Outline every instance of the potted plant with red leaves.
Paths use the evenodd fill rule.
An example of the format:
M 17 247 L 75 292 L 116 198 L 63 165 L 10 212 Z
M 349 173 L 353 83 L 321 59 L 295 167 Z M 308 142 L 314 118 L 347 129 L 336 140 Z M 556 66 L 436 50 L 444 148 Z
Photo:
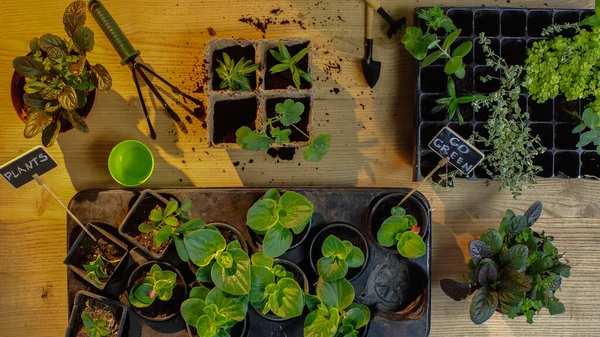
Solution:
M 512 210 L 508 210 L 498 229 L 490 229 L 483 233 L 480 238 L 469 243 L 470 260 L 468 266 L 470 271 L 466 282 L 458 282 L 448 279 L 441 280 L 440 284 L 443 291 L 451 298 L 457 301 L 463 300 L 473 294 L 470 310 L 471 321 L 476 324 L 483 324 L 497 311 L 514 318 L 518 316 L 525 316 L 528 323 L 532 324 L 534 316 L 544 308 L 548 309 L 551 315 L 565 313 L 565 306 L 556 296 L 556 291 L 561 287 L 563 279 L 570 276 L 570 267 L 553 243 L 554 237 L 533 231 L 532 227 L 542 214 L 542 203 L 538 201 L 531 206 L 523 216 L 516 216 Z
M 11 85 L 11 94 L 13 105 L 19 116 L 26 124 L 24 131 L 24 138 L 31 138 L 41 133 L 43 146 L 50 146 L 54 144 L 60 132 L 64 132 L 74 128 L 84 133 L 88 133 L 88 127 L 84 119 L 90 112 L 94 105 L 98 89 L 104 91 L 109 90 L 112 84 L 111 76 L 101 64 L 91 65 L 87 59 L 87 54 L 94 49 L 94 34 L 85 24 L 86 16 L 85 1 L 75 1 L 68 6 L 63 17 L 65 30 L 70 39 L 67 41 L 53 34 L 47 34 L 34 38 L 30 42 L 30 53 L 26 56 L 17 57 L 13 61 L 14 74 Z
M 126 306 L 121 303 L 109 299 L 86 291 L 81 291 L 76 294 L 73 309 L 71 313 L 68 327 L 65 336 L 70 337 L 88 336 L 91 337 L 121 337 L 123 332 L 128 310 Z

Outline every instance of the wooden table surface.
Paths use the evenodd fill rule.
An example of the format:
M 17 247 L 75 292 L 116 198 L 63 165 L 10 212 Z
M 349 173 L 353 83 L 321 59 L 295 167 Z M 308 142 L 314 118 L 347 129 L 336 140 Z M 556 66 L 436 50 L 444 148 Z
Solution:
M 49 151 L 59 163 L 58 168 L 44 176 L 44 180 L 65 203 L 78 191 L 90 188 L 119 187 L 109 176 L 106 164 L 111 147 L 124 139 L 137 139 L 149 145 L 156 156 L 155 173 L 143 187 L 216 186 L 278 186 L 308 185 L 412 187 L 413 89 L 413 62 L 397 36 L 390 40 L 385 35 L 386 25 L 378 15 L 375 19 L 375 59 L 383 62 L 381 79 L 374 91 L 367 87 L 360 72 L 360 60 L 363 56 L 364 4 L 359 0 L 242 0 L 103 0 L 105 4 L 147 62 L 186 92 L 195 91 L 203 75 L 201 66 L 204 45 L 211 38 L 206 28 L 213 27 L 217 37 L 269 38 L 294 37 L 311 39 L 316 52 L 315 121 L 317 132 L 330 132 L 332 140 L 331 151 L 321 163 L 306 163 L 299 158 L 280 162 L 263 153 L 207 148 L 205 130 L 196 119 L 188 126 L 190 133 L 181 134 L 162 109 L 151 109 L 151 116 L 159 136 L 157 142 L 150 139 L 129 69 L 120 65 L 120 59 L 89 14 L 88 24 L 96 34 L 96 46 L 88 58 L 106 66 L 115 80 L 112 91 L 100 94 L 95 108 L 87 120 L 91 132 L 86 135 L 74 131 L 63 134 Z M 600 181 L 540 179 L 537 187 L 528 191 L 516 202 L 508 192 L 482 182 L 459 181 L 453 190 L 436 190 L 430 185 L 422 189 L 433 205 L 433 288 L 431 336 L 600 336 L 600 264 Z M 555 235 L 558 248 L 566 253 L 574 270 L 558 295 L 568 308 L 565 314 L 552 317 L 545 311 L 531 327 L 521 319 L 511 320 L 498 314 L 482 326 L 473 326 L 468 318 L 469 301 L 456 303 L 445 296 L 439 288 L 439 279 L 446 277 L 457 278 L 466 271 L 467 242 L 491 226 L 496 228 L 507 207 L 521 214 L 534 200 L 544 201 L 544 215 L 536 226 Z M 39 185 L 31 183 L 16 191 L 3 181 L 0 185 L 0 336 L 62 336 L 67 324 L 66 269 L 62 262 L 65 255 L 65 213 Z M 0 162 L 4 162 L 39 144 L 39 139 L 26 140 L 22 137 L 23 125 L 14 112 L 10 98 L 11 60 L 27 53 L 29 39 L 47 32 L 65 36 L 61 16 L 69 0 L 2 0 L 0 6 Z M 441 0 L 444 6 L 484 6 L 592 8 L 593 0 L 507 0 L 495 1 Z M 408 16 L 410 24 L 414 7 L 435 5 L 436 1 L 414 0 L 381 1 L 394 17 Z M 243 17 L 269 23 L 265 33 L 242 21 Z M 270 12 L 280 8 L 277 15 Z

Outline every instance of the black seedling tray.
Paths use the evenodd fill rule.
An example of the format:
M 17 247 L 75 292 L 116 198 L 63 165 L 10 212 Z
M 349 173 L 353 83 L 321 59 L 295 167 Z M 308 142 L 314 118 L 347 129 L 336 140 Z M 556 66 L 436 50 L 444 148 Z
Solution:
M 314 214 L 308 237 L 300 246 L 287 252 L 281 258 L 289 260 L 299 265 L 307 275 L 313 295 L 317 276 L 311 267 L 309 259 L 309 248 L 313 238 L 321 229 L 330 224 L 347 223 L 361 232 L 367 240 L 369 253 L 364 271 L 352 281 L 356 291 L 356 301 L 370 306 L 372 318 L 365 335 L 370 337 L 429 336 L 431 313 L 431 210 L 425 197 L 418 192 L 405 203 L 413 208 L 424 209 L 426 214 L 416 215 L 417 219 L 424 219 L 426 255 L 412 260 L 405 259 L 380 247 L 368 228 L 368 218 L 370 210 L 381 198 L 392 193 L 406 194 L 410 189 L 354 188 L 305 188 L 282 188 L 278 191 L 293 190 L 306 196 L 314 205 Z M 246 214 L 251 205 L 263 196 L 267 188 L 226 188 L 208 189 L 196 188 L 192 189 L 164 189 L 155 191 L 168 199 L 173 196 L 179 200 L 192 199 L 193 206 L 188 213 L 190 217 L 203 219 L 207 223 L 224 222 L 236 227 L 248 242 L 251 252 L 257 250 L 246 225 Z M 117 228 L 139 196 L 140 191 L 120 190 L 86 190 L 75 195 L 69 205 L 70 210 L 84 223 L 92 222 L 119 238 Z M 131 250 L 128 258 L 103 291 L 92 289 L 82 278 L 71 271 L 67 271 L 68 300 L 70 311 L 76 293 L 81 290 L 88 290 L 130 306 L 125 295 L 129 275 L 138 265 L 150 259 L 136 248 Z M 138 337 L 166 336 L 177 337 L 188 336 L 185 323 L 180 314 L 167 322 L 151 322 L 142 318 L 133 310 L 129 310 L 123 336 Z M 301 317 L 282 322 L 273 322 L 263 318 L 250 306 L 248 311 L 246 337 L 273 337 L 278 336 L 303 337 L 303 324 L 307 309 Z M 196 278 L 187 265 L 178 258 L 175 249 L 170 249 L 164 261 L 169 262 L 180 270 L 189 286 Z M 67 222 L 67 251 L 82 230 L 69 218 Z M 388 312 L 380 310 L 385 299 L 400 298 L 402 312 Z M 419 299 L 409 303 L 404 302 L 415 297 Z M 384 282 L 385 277 L 390 279 Z
M 474 93 L 490 93 L 499 88 L 499 81 L 480 82 L 480 77 L 494 72 L 486 64 L 485 56 L 478 42 L 479 33 L 484 32 L 492 41 L 492 48 L 510 64 L 524 64 L 527 54 L 527 48 L 537 41 L 542 39 L 541 30 L 554 23 L 574 23 L 594 14 L 594 10 L 560 9 L 475 8 L 445 8 L 444 10 L 462 32 L 453 46 L 469 40 L 473 41 L 473 50 L 463 59 L 467 66 L 467 74 L 464 80 L 455 80 L 458 95 L 462 96 Z M 548 149 L 546 153 L 537 156 L 534 163 L 543 169 L 538 175 L 542 177 L 567 178 L 600 178 L 600 156 L 593 147 L 576 148 L 580 134 L 571 134 L 578 121 L 566 111 L 577 112 L 580 117 L 586 104 L 586 99 L 567 102 L 563 95 L 542 104 L 535 102 L 525 91 L 520 98 L 521 108 L 529 112 L 530 116 L 529 124 L 532 130 L 532 135 L 539 135 L 544 146 Z M 448 122 L 446 110 L 436 113 L 431 111 L 435 105 L 435 100 L 447 96 L 446 83 L 446 76 L 442 59 L 431 65 L 422 69 L 420 60 L 416 62 L 415 96 L 417 112 L 416 124 L 414 166 L 414 179 L 419 182 L 435 167 L 441 158 L 428 148 L 429 141 L 446 125 L 467 139 L 476 131 L 484 135 L 488 133 L 484 126 L 491 114 L 483 109 L 474 113 L 469 105 L 464 105 L 461 109 L 466 123 L 459 125 L 457 121 Z M 478 167 L 467 178 L 471 180 L 488 179 L 487 175 L 483 167 Z M 421 28 L 426 27 L 425 22 L 416 16 L 415 12 L 415 25 Z M 487 155 L 491 152 L 480 144 L 474 144 Z M 437 35 L 443 42 L 445 31 L 439 30 Z M 561 33 L 566 36 L 573 36 L 573 32 L 567 30 Z M 439 173 L 446 173 L 443 168 Z

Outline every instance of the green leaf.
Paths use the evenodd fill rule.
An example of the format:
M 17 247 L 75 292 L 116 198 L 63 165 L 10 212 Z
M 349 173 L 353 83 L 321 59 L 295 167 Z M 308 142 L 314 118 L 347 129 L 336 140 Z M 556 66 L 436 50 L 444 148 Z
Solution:
M 324 257 L 334 257 L 344 260 L 347 254 L 347 253 L 345 244 L 340 239 L 333 235 L 329 235 L 324 241 L 321 247 L 321 251 Z
M 104 91 L 109 91 L 112 86 L 112 77 L 104 66 L 100 64 L 97 64 L 93 66 L 89 65 L 90 69 L 95 76 L 92 77 L 94 84 L 99 90 Z
M 272 50 L 269 50 L 270 54 L 279 62 L 283 62 L 287 60 L 284 57 L 284 56 L 274 49 L 270 49 Z
M 256 252 L 258 253 L 254 253 L 251 257 L 251 262 L 253 266 L 262 266 L 270 268 L 274 267 L 273 266 L 274 261 L 272 257 L 268 257 L 262 252 Z
M 61 63 L 60 60 L 61 60 L 67 56 L 67 54 L 61 49 L 57 47 L 51 47 L 48 52 L 48 57 L 53 60 L 59 62 L 57 63 Z
M 319 297 L 306 293 L 304 295 L 304 300 L 309 311 L 313 311 L 317 310 L 320 305 L 322 305 L 322 301 Z
M 304 329 L 303 331 L 304 337 L 332 337 L 336 335 L 340 319 L 339 314 L 339 310 L 335 308 L 331 308 L 327 316 L 320 311 L 313 311 L 307 315 L 304 324 Z
M 39 39 L 36 37 L 35 37 L 31 39 L 29 44 L 30 50 L 31 53 L 35 53 L 39 51 L 40 50 L 39 43 Z
M 268 296 L 269 305 L 272 312 L 279 317 L 286 318 L 291 318 L 301 316 L 304 305 L 304 297 L 303 292 L 297 282 L 289 278 L 283 278 L 278 283 L 279 289 L 273 294 Z
M 523 232 L 528 226 L 528 219 L 524 216 L 515 216 L 509 221 L 508 221 L 506 229 L 506 233 L 514 237 L 515 237 Z
M 303 103 L 299 102 L 295 102 L 295 101 L 291 99 L 287 99 L 282 103 L 278 103 L 275 108 L 276 112 L 281 118 L 281 123 L 286 126 L 300 122 L 302 113 L 305 111 L 305 107 Z
M 193 231 L 204 228 L 206 224 L 203 220 L 199 219 L 192 219 L 184 223 L 178 228 L 175 231 L 175 233 L 184 233 Z
M 202 315 L 198 320 L 195 326 L 197 331 L 199 335 L 199 337 L 211 337 L 216 336 L 219 331 L 219 327 L 212 322 L 208 315 Z
M 166 280 L 157 280 L 154 286 L 154 289 L 158 298 L 163 301 L 167 301 L 170 300 L 173 294 L 173 290 L 175 286 L 175 283 L 172 283 Z
M 456 48 L 452 53 L 452 57 L 465 57 L 471 50 L 473 45 L 471 41 L 465 41 Z
M 36 108 L 30 108 L 27 115 L 28 119 L 27 124 L 24 130 L 24 138 L 31 138 L 42 132 L 45 128 L 51 124 L 53 119 L 52 116 L 48 116 L 44 111 Z
M 185 245 L 182 239 L 177 236 L 173 236 L 177 253 L 181 260 L 185 262 L 189 262 L 190 261 L 189 256 L 185 247 Z
M 501 311 L 506 314 L 517 314 L 522 304 L 525 297 L 525 293 L 521 291 L 509 288 L 505 288 L 501 287 L 498 291 L 498 297 Z
M 483 233 L 480 238 L 480 241 L 487 245 L 488 248 L 490 249 L 491 253 L 495 255 L 499 253 L 502 247 L 502 239 L 498 231 L 494 229 L 489 229 Z
M 526 267 L 526 263 L 528 255 L 528 247 L 522 244 L 518 244 L 511 247 L 502 254 L 502 264 L 508 264 L 518 271 L 523 271 Z
M 21 56 L 23 57 L 18 57 L 13 60 L 12 64 L 15 71 L 25 77 L 29 77 L 36 78 L 40 77 L 46 74 L 46 71 L 42 63 L 35 60 L 31 57 L 25 56 Z
M 208 265 L 213 259 L 217 253 L 225 250 L 226 246 L 226 242 L 222 235 L 217 231 L 206 229 L 202 229 L 187 233 L 184 237 L 184 241 L 185 247 L 189 255 L 191 261 L 198 266 L 202 267 Z
M 401 255 L 407 258 L 417 258 L 422 256 L 426 254 L 426 246 L 423 240 L 420 235 L 412 231 L 408 231 L 403 233 L 399 240 L 397 244 L 397 248 Z
M 90 132 L 89 131 L 87 124 L 83 118 L 77 111 L 73 110 L 72 111 L 68 111 L 69 116 L 69 120 L 74 127 L 76 129 L 81 132 L 86 133 Z
M 377 233 L 377 237 L 378 243 L 382 246 L 387 247 L 391 247 L 395 245 L 398 241 L 396 238 L 397 235 L 406 232 L 409 228 L 408 220 L 402 216 L 391 216 L 386 219 L 382 224 L 380 228 Z
M 244 320 L 247 312 L 248 304 L 248 296 L 233 296 L 225 292 L 218 288 L 213 288 L 208 294 L 206 298 L 207 305 L 214 304 L 219 309 L 218 311 L 229 319 L 236 322 L 240 322 Z
M 66 9 L 63 16 L 63 22 L 65 30 L 69 37 L 72 37 L 77 28 L 84 26 L 86 19 L 86 5 L 84 1 L 73 1 Z
M 66 51 L 67 50 L 67 46 L 64 40 L 57 36 L 52 34 L 43 34 L 39 39 L 39 45 L 42 50 L 46 52 L 47 52 L 53 47 L 57 47 L 61 49 Z
M 159 222 L 163 220 L 162 212 L 160 209 L 154 208 L 156 209 L 152 209 L 149 215 L 149 220 Z
M 134 286 L 131 291 L 133 294 L 136 300 L 142 303 L 147 305 L 151 305 L 154 302 L 155 298 L 150 296 L 150 292 L 154 290 L 154 289 L 151 285 L 147 284 L 139 284 L 141 285 Z M 131 304 L 135 305 L 135 302 Z
M 273 200 L 277 202 L 279 199 L 281 197 L 279 192 L 275 189 L 269 189 L 262 198 L 265 199 L 269 199 Z
M 367 325 L 370 320 L 371 313 L 368 307 L 364 305 L 356 303 L 352 303 L 347 309 L 344 319 L 344 321 L 351 323 L 353 327 L 357 330 Z
M 448 93 L 451 98 L 456 98 L 455 83 L 451 76 L 448 76 L 447 79 L 447 89 Z
M 443 54 L 441 51 L 436 51 L 426 56 L 423 60 L 421 65 L 422 67 L 426 67 L 430 65 L 439 59 Z
M 291 68 L 289 63 L 279 63 L 281 64 L 277 64 L 269 69 L 270 73 L 273 74 L 285 71 Z
M 500 282 L 500 289 L 512 289 L 524 292 L 530 291 L 531 287 L 531 282 L 524 273 L 517 271 L 513 269 L 507 268 L 502 271 Z
M 566 310 L 564 304 L 558 300 L 557 300 L 554 299 L 549 302 L 549 306 L 548 307 L 550 315 L 555 315 L 564 313 Z
M 278 257 L 284 254 L 290 247 L 292 243 L 293 239 L 291 231 L 287 228 L 285 228 L 279 224 L 275 225 L 275 226 L 268 229 L 263 240 L 263 246 L 264 254 L 269 257 Z
M 72 38 L 78 50 L 83 54 L 92 51 L 94 47 L 94 34 L 92 30 L 85 26 L 81 26 L 76 29 L 73 34 Z
M 252 151 L 267 150 L 274 141 L 273 139 L 269 137 L 262 133 L 258 133 L 253 131 L 248 127 L 244 126 L 237 130 L 236 135 L 236 143 L 242 147 L 242 149 Z
M 172 198 L 166 206 L 163 215 L 165 217 L 172 214 L 177 210 L 178 206 L 178 201 Z
M 321 134 L 311 140 L 309 146 L 305 149 L 304 154 L 304 158 L 306 161 L 317 162 L 321 160 L 328 152 L 330 147 L 330 134 Z
M 247 213 L 247 224 L 252 230 L 262 232 L 266 231 L 273 226 L 278 223 L 279 219 L 279 213 L 277 209 L 277 202 L 271 199 L 264 199 L 264 198 L 254 203 L 250 208 Z
M 459 79 L 464 79 L 466 74 L 466 67 L 464 63 L 461 63 L 460 67 L 454 73 L 455 76 Z
M 279 217 L 278 223 L 285 228 L 295 228 L 300 226 L 304 227 L 309 223 L 312 218 L 314 208 L 313 204 L 302 195 L 296 192 L 290 191 L 284 193 L 278 201 Z
M 444 41 L 441 47 L 443 50 L 447 50 L 458 37 L 460 35 L 461 31 L 459 28 L 448 35 Z
M 196 273 L 196 279 L 201 282 L 204 283 L 213 283 L 211 276 L 211 273 L 212 267 L 215 263 L 216 262 L 212 262 L 207 265 L 202 267 L 199 267 Z
M 153 227 L 145 223 L 138 225 L 138 231 L 142 233 L 149 233 L 153 231 L 154 229 Z
M 457 72 L 461 67 L 463 63 L 463 61 L 462 57 L 459 57 L 455 56 L 457 57 L 452 57 L 446 64 L 444 68 L 444 72 L 447 74 L 453 74 Z
M 321 257 L 317 262 L 317 271 L 319 275 L 324 281 L 331 282 L 336 281 L 345 277 L 348 271 L 348 264 L 342 259 L 337 258 L 333 257 Z
M 60 131 L 61 124 L 60 120 L 55 121 L 57 122 L 52 123 L 45 127 L 42 133 L 42 143 L 45 147 L 49 147 L 53 145 L 56 141 Z
M 498 298 L 497 293 L 487 286 L 484 286 L 476 293 L 472 300 L 470 310 L 470 316 L 473 323 L 477 325 L 484 323 L 486 321 L 493 315 L 498 304 Z
M 295 55 L 291 58 L 291 63 L 296 64 L 294 63 L 298 63 L 301 59 L 305 57 L 309 51 L 309 49 L 307 48 L 305 48 L 301 50 Z
M 205 314 L 204 310 L 207 305 L 205 301 L 201 299 L 189 297 L 191 298 L 184 301 L 181 306 L 181 313 L 186 323 L 192 326 L 196 326 L 196 324 L 201 316 Z
M 168 242 L 174 232 L 172 227 L 168 226 L 164 226 L 160 228 L 158 232 L 156 232 L 154 237 L 156 241 L 160 243 L 160 244 Z
M 279 145 L 281 145 L 286 144 L 290 142 L 290 138 L 289 138 L 291 134 L 292 133 L 290 129 L 285 129 L 281 130 L 279 127 L 273 127 L 270 129 L 271 137 L 275 139 L 275 142 Z
M 352 248 L 346 257 L 346 262 L 350 268 L 357 268 L 362 266 L 363 265 L 365 261 L 365 257 L 363 252 L 360 248 L 356 247 L 352 247 Z
M 327 282 L 320 278 L 319 279 L 316 286 L 317 297 L 318 296 L 328 308 L 337 308 L 341 310 L 345 309 L 353 302 L 355 295 L 354 289 L 351 283 L 347 279 L 343 278 L 337 281 L 331 282 Z
M 210 291 L 211 290 L 203 286 L 198 286 L 191 289 L 189 297 L 191 299 L 199 299 L 205 301 L 207 296 Z
M 269 268 L 269 267 L 257 265 L 253 265 L 250 267 L 251 273 L 251 286 L 249 294 L 250 298 L 250 303 L 256 307 L 262 305 L 264 301 L 266 288 L 269 285 L 275 283 L 275 276 L 273 272 Z
M 422 31 L 418 28 L 414 27 L 407 27 L 406 31 L 401 40 L 407 50 L 415 59 L 419 60 L 423 60 L 427 55 L 429 49 L 429 45 L 433 43 L 437 40 L 436 36 L 432 34 L 427 34 L 423 35 Z
M 40 94 L 30 94 L 26 93 L 23 95 L 24 103 L 26 104 L 31 108 L 36 108 L 41 109 L 45 107 L 46 101 L 42 98 Z
M 490 259 L 485 259 L 480 263 L 481 267 L 479 268 L 478 277 L 478 283 L 482 285 L 492 285 L 498 278 L 498 271 L 496 267 L 494 262 Z M 487 264 L 483 262 L 489 261 Z
M 446 295 L 452 299 L 456 301 L 461 301 L 467 298 L 471 293 L 471 287 L 468 283 L 462 282 L 457 282 L 453 280 L 449 279 L 441 279 L 440 284 L 441 288 Z
M 234 248 L 227 251 L 232 256 L 232 268 L 228 269 L 224 268 L 218 264 L 214 264 L 211 270 L 211 277 L 215 285 L 222 290 L 233 295 L 245 295 L 249 293 L 250 289 L 250 259 L 244 251 L 240 249 Z

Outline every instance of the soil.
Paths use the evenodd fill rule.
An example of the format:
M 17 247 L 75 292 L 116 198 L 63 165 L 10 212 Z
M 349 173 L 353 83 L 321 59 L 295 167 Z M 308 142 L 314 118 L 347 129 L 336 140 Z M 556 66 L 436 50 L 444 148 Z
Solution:
M 321 247 L 325 240 L 329 235 L 333 235 L 343 241 L 345 240 L 350 241 L 353 245 L 361 250 L 366 258 L 367 254 L 367 248 L 366 244 L 357 233 L 345 227 L 333 226 L 322 232 L 321 232 L 314 242 L 313 247 L 310 253 L 316 268 L 316 263 L 322 256 Z M 348 268 L 348 272 L 345 278 L 350 279 L 360 274 L 363 269 L 361 266 L 357 268 Z
M 248 98 L 250 99 L 232 100 L 227 100 L 216 102 L 214 106 L 214 129 L 213 140 L 215 144 L 226 143 L 236 143 L 236 131 L 243 126 L 247 126 L 254 130 L 257 113 L 257 102 L 256 98 Z
M 293 160 L 296 152 L 296 148 L 294 147 L 281 147 L 279 148 L 270 148 L 267 150 L 267 154 L 271 156 L 272 158 L 276 158 L 278 157 L 282 160 L 289 160 L 287 161 Z
M 270 52 L 267 52 L 267 71 L 265 75 L 265 87 L 267 90 L 272 89 L 285 89 L 289 87 L 295 87 L 292 78 L 291 72 L 288 70 L 274 74 L 270 74 L 269 69 L 279 63 L 271 54 Z M 291 46 L 286 46 L 291 56 L 296 55 L 301 50 L 309 46 L 309 42 Z M 308 55 L 300 60 L 296 65 L 299 69 L 308 73 Z M 307 89 L 311 88 L 311 83 L 306 82 L 304 79 L 301 79 L 301 89 Z M 277 48 L 271 49 L 277 51 Z
M 87 235 L 83 236 L 72 258 L 71 264 L 76 267 L 83 269 L 83 265 L 94 261 L 101 255 L 106 259 L 104 270 L 108 276 L 108 278 L 100 278 L 101 282 L 106 283 L 118 265 L 121 260 L 126 254 L 126 250 L 114 243 L 108 238 L 101 235 L 98 231 L 93 231 L 94 236 L 98 239 L 98 244 Z M 113 263 L 106 262 L 106 260 L 112 261 L 117 260 L 119 262 Z
M 300 121 L 294 125 L 299 128 L 302 132 L 299 131 L 295 128 L 291 126 L 289 127 L 284 126 L 279 122 L 272 123 L 274 127 L 285 128 L 289 128 L 292 132 L 290 136 L 290 140 L 298 142 L 301 141 L 308 141 L 309 139 L 301 133 L 303 132 L 308 134 L 308 127 L 310 116 L 310 98 L 306 97 L 307 98 L 296 98 L 292 99 L 296 102 L 299 102 L 303 104 L 306 110 L 302 113 Z M 287 98 L 273 98 L 266 101 L 266 108 L 267 118 L 271 118 L 277 116 L 276 109 L 276 105 L 284 102 Z
M 87 309 L 93 319 L 97 319 L 101 318 L 107 321 L 106 327 L 112 332 L 106 337 L 116 337 L 119 331 L 120 321 L 122 313 L 122 309 L 110 305 L 96 299 L 86 297 L 85 301 L 85 305 L 80 308 L 83 309 Z M 72 331 L 77 331 L 75 337 L 89 337 L 84 326 L 81 317 L 82 310 L 76 313 L 77 317 L 75 324 L 75 329 Z
M 158 319 L 166 317 L 180 310 L 180 305 L 186 298 L 186 294 L 184 282 L 178 275 L 176 285 L 174 289 L 172 298 L 168 301 L 162 301 L 157 298 L 151 306 L 144 308 L 139 308 L 133 307 L 145 316 Z M 141 284 L 144 278 L 148 276 L 152 264 L 148 264 L 145 268 L 139 269 L 134 277 L 136 280 L 128 290 L 132 289 L 134 285 Z M 171 268 L 169 268 L 163 264 L 159 266 L 164 270 L 169 270 L 177 272 Z
M 213 90 L 224 90 L 219 88 L 221 81 L 216 71 L 219 65 L 218 60 L 223 61 L 223 54 L 227 53 L 230 58 L 236 63 L 241 60 L 242 56 L 246 60 L 251 60 L 256 62 L 255 57 L 255 47 L 251 45 L 246 47 L 237 46 L 233 46 L 218 50 L 214 51 L 212 57 L 213 71 L 212 69 L 213 82 L 212 84 Z M 257 88 L 256 72 L 255 72 L 246 77 L 249 79 L 250 85 L 253 90 Z
M 243 239 L 239 237 L 238 236 L 237 234 L 230 230 L 226 228 L 220 227 L 219 230 L 222 235 L 225 239 L 227 244 L 233 241 L 235 241 L 237 240 L 241 242 Z

